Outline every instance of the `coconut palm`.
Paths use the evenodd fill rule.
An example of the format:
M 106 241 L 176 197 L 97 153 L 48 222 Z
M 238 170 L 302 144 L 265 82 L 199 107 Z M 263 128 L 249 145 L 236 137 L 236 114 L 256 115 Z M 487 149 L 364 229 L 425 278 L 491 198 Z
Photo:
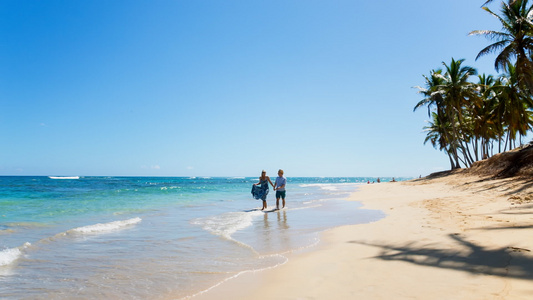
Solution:
M 427 106 L 428 112 L 428 116 L 431 116 L 431 108 L 436 107 L 438 113 L 441 115 L 443 106 L 443 96 L 437 88 L 443 84 L 442 69 L 437 70 L 431 70 L 430 76 L 423 75 L 425 82 L 425 87 L 415 86 L 419 91 L 417 92 L 422 95 L 426 97 L 418 102 L 412 111 L 415 111 L 423 106 Z
M 477 75 L 477 70 L 469 66 L 463 66 L 464 59 L 456 60 L 453 57 L 450 64 L 442 63 L 445 68 L 445 72 L 442 76 L 442 84 L 436 87 L 443 96 L 444 102 L 444 111 L 451 124 L 452 143 L 450 143 L 450 150 L 453 154 L 456 161 L 456 168 L 460 168 L 458 151 L 462 152 L 465 164 L 470 165 L 473 161 L 469 156 L 469 152 L 467 144 L 469 136 L 464 134 L 463 130 L 466 126 L 464 109 L 462 108 L 469 106 L 469 101 L 477 96 L 474 83 L 469 82 L 470 76 Z
M 508 0 L 507 4 L 502 2 L 501 16 L 494 13 L 485 6 L 484 9 L 499 20 L 502 25 L 502 32 L 485 30 L 472 31 L 470 35 L 483 35 L 496 41 L 480 51 L 476 59 L 490 53 L 496 53 L 495 69 L 506 73 L 498 78 L 485 74 L 478 76 L 479 83 L 475 84 L 468 80 L 477 73 L 476 69 L 463 65 L 464 61 L 452 59 L 450 64 L 443 63 L 444 68 L 431 71 L 429 76 L 424 76 L 425 87 L 416 87 L 424 98 L 415 105 L 414 111 L 426 105 L 431 119 L 424 128 L 427 133 L 424 143 L 431 142 L 434 147 L 448 154 L 452 169 L 458 168 L 462 165 L 469 166 L 481 158 L 485 158 L 494 153 L 494 142 L 499 143 L 498 152 L 507 149 L 512 147 L 533 128 L 533 9 L 527 0 Z M 485 4 L 493 1 L 489 0 Z
M 497 139 L 499 131 L 498 132 L 500 122 L 495 113 L 495 108 L 498 100 L 494 86 L 498 81 L 491 75 L 482 74 L 478 76 L 479 81 L 477 84 L 478 97 L 474 98 L 471 104 L 470 110 L 472 118 L 472 133 L 475 139 L 474 152 L 477 160 L 487 158 L 489 155 L 489 151 L 493 140 Z
M 530 58 L 533 51 L 533 40 L 532 36 L 533 31 L 532 12 L 533 6 L 529 5 L 528 0 L 515 0 L 508 3 L 502 2 L 501 11 L 501 16 L 493 12 L 487 7 L 483 7 L 483 9 L 499 20 L 502 26 L 502 31 L 484 30 L 478 30 L 470 32 L 470 35 L 482 35 L 496 42 L 482 49 L 477 56 L 476 60 L 480 57 L 492 53 L 498 53 L 495 62 L 495 67 L 496 71 L 505 70 L 509 64 L 515 63 L 519 86 L 530 94 L 533 92 L 533 63 Z
M 438 131 L 442 138 L 446 142 L 447 152 L 452 159 L 452 169 L 459 168 L 461 162 L 466 165 L 470 165 L 474 160 L 470 154 L 468 147 L 468 142 L 471 137 L 467 129 L 469 125 L 463 108 L 469 105 L 470 99 L 476 98 L 476 91 L 473 84 L 468 81 L 469 77 L 478 73 L 474 68 L 467 66 L 463 66 L 464 59 L 457 60 L 453 59 L 449 65 L 443 62 L 445 73 L 441 70 L 431 71 L 430 76 L 424 76 L 426 83 L 425 88 L 418 87 L 419 93 L 425 96 L 415 107 L 415 110 L 423 106 L 428 106 L 428 114 L 434 106 L 436 110 L 433 124 L 446 124 L 443 130 Z M 463 158 L 459 157 L 459 152 L 463 153 Z
M 516 139 L 525 136 L 532 127 L 533 125 L 533 121 L 530 108 L 533 107 L 533 102 L 532 98 L 522 93 L 519 84 L 519 76 L 517 70 L 512 64 L 507 67 L 508 72 L 500 77 L 497 84 L 494 87 L 497 93 L 496 97 L 498 98 L 496 109 L 496 114 L 499 118 L 502 132 L 505 126 L 507 136 L 504 149 L 511 148 L 515 146 Z
M 452 169 L 456 168 L 455 162 L 452 154 L 449 150 L 449 146 L 450 142 L 449 139 L 450 135 L 447 133 L 451 132 L 450 123 L 443 121 L 439 117 L 437 113 L 433 112 L 431 113 L 432 121 L 427 121 L 428 125 L 423 128 L 427 134 L 424 143 L 425 145 L 429 140 L 433 147 L 441 151 L 445 151 L 449 158 Z

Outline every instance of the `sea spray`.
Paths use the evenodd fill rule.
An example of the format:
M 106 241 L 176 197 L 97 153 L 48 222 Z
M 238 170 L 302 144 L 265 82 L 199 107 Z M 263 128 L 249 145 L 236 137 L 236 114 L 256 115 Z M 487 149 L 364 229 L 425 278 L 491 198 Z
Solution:
M 24 245 L 20 247 L 12 248 L 5 249 L 0 251 L 0 267 L 7 266 L 11 264 L 21 257 L 22 255 L 22 250 L 30 246 L 32 244 L 28 243 L 25 243 Z

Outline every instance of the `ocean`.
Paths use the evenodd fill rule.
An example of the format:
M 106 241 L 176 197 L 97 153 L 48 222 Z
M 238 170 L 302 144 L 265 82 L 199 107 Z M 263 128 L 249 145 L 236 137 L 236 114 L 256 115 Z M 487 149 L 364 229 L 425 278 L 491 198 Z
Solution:
M 256 177 L 69 177 L 0 177 L 0 299 L 181 299 L 196 295 L 240 274 L 276 267 L 287 262 L 287 253 L 310 250 L 319 243 L 319 232 L 339 226 L 372 222 L 384 217 L 384 213 L 380 211 L 361 209 L 359 203 L 345 200 L 358 186 L 377 178 L 287 178 L 287 204 L 285 209 L 275 210 L 275 192 L 270 189 L 267 211 L 261 211 L 261 201 L 253 199 L 250 192 L 253 183 L 258 181 Z

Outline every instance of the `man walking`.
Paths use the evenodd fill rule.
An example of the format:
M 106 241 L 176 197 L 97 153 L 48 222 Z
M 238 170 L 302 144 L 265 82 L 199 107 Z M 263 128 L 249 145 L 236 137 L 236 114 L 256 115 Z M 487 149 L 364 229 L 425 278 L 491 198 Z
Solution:
M 286 184 L 286 178 L 282 176 L 284 175 L 284 172 L 281 168 L 278 172 L 278 177 L 277 177 L 274 185 L 274 189 L 276 192 L 276 209 L 279 209 L 279 201 L 281 197 L 282 199 L 282 204 L 283 204 L 282 208 L 286 207 L 285 206 L 286 188 L 285 190 Z

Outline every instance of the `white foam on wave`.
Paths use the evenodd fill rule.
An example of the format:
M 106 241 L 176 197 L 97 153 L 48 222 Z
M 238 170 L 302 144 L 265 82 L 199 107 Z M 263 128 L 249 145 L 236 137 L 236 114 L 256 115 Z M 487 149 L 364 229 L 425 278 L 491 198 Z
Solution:
M 191 224 L 201 226 L 205 230 L 217 235 L 230 239 L 233 233 L 246 228 L 252 225 L 252 221 L 254 216 L 258 216 L 264 213 L 260 211 L 253 211 L 251 212 L 230 212 L 215 216 L 212 216 L 204 218 L 195 219 L 191 221 Z
M 50 179 L 78 179 L 81 177 L 77 176 L 49 176 Z
M 129 226 L 134 225 L 142 221 L 142 219 L 138 217 L 131 219 L 111 222 L 107 223 L 100 223 L 92 225 L 75 228 L 68 231 L 70 233 L 92 234 L 103 233 L 119 230 Z
M 22 250 L 30 246 L 32 244 L 28 243 L 25 243 L 22 247 L 10 248 L 0 251 L 0 267 L 10 265 L 22 256 Z
M 332 191 L 338 191 L 348 186 L 355 186 L 361 185 L 357 183 L 328 183 L 330 184 L 322 183 L 317 183 L 315 184 L 304 184 L 298 185 L 303 188 L 308 187 L 317 187 L 323 190 Z
M 318 187 L 323 190 L 333 191 L 337 191 L 338 189 L 338 187 L 333 184 L 302 184 L 299 186 L 304 188 L 309 187 Z
M 166 187 L 162 187 L 159 189 L 163 191 L 167 190 L 180 189 L 180 187 L 178 186 L 170 186 L 168 187 L 164 186 Z
M 10 264 L 16 260 L 22 255 L 21 251 L 17 248 L 9 248 L 11 249 L 7 249 L 0 251 L 0 267 L 5 266 Z

